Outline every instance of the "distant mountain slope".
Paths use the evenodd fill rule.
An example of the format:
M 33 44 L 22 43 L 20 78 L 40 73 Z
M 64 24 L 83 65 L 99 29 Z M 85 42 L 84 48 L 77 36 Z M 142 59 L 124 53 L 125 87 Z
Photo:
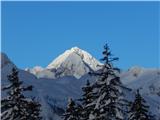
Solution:
M 1 67 L 2 68 L 8 65 L 15 66 L 8 57 L 5 53 L 1 53 L 0 55 L 0 59 Z
M 121 78 L 124 84 L 133 89 L 141 89 L 141 92 L 144 94 L 154 94 L 160 96 L 160 69 L 148 69 L 137 67 L 132 67 L 132 68 L 125 72 L 121 74 Z
M 140 89 L 141 95 L 142 93 L 144 97 L 145 96 L 153 100 L 154 102 L 155 100 L 154 104 L 157 101 L 160 102 L 160 69 L 148 69 L 137 67 L 132 67 L 130 70 L 121 74 L 121 79 L 124 84 L 130 88 L 134 89 L 132 90 Z M 160 106 L 156 106 L 156 108 L 157 108 L 159 112 L 158 112 L 160 116 L 160 108 L 157 107 L 160 107 Z
M 62 114 L 63 113 L 67 103 L 67 99 L 70 97 L 74 98 L 78 98 L 79 97 L 81 93 L 81 89 L 82 85 L 81 86 L 81 81 L 72 76 L 64 77 L 57 79 L 45 79 L 43 78 L 39 79 L 38 80 L 36 76 L 26 71 L 19 69 L 19 76 L 20 80 L 24 82 L 24 85 L 33 85 L 34 87 L 33 91 L 31 92 L 27 92 L 26 95 L 32 97 L 36 97 L 37 100 L 41 103 L 42 107 L 42 115 L 45 119 L 46 120 L 61 120 Z M 1 55 L 3 58 L 1 62 L 1 71 L 1 83 L 2 87 L 8 84 L 9 82 L 6 76 L 10 74 L 13 67 L 16 67 L 7 56 L 8 55 L 2 54 Z M 6 97 L 6 92 L 2 91 L 2 99 L 5 95 Z
M 74 47 L 69 50 L 67 50 L 62 54 L 60 55 L 54 60 L 45 68 L 44 69 L 40 67 L 35 67 L 32 69 L 28 69 L 26 70 L 34 74 L 40 78 L 57 78 L 65 76 L 76 76 L 74 77 L 79 78 L 84 75 L 90 71 L 95 71 L 99 69 L 99 65 L 101 65 L 102 64 L 98 61 L 92 56 L 87 52 L 77 47 Z

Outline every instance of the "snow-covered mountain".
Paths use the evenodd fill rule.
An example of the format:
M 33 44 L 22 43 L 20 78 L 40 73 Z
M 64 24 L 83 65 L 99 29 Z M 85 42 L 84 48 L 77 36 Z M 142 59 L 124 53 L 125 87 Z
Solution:
M 133 93 L 134 93 L 138 88 L 145 99 L 146 99 L 148 104 L 150 107 L 151 112 L 155 114 L 159 119 L 158 120 L 160 119 L 160 69 L 151 68 L 153 69 L 148 69 L 136 66 L 133 67 L 129 69 L 129 70 L 122 73 L 121 72 L 120 78 L 121 76 L 121 82 L 122 80 L 123 84 L 127 86 L 127 87 L 132 89 Z
M 85 84 L 88 79 L 92 81 L 91 82 L 95 80 L 95 78 L 88 75 L 88 74 L 84 73 L 80 79 L 75 78 L 73 73 L 68 76 L 67 75 L 59 78 L 54 79 L 44 78 L 38 78 L 34 75 L 29 72 L 19 69 L 19 77 L 25 84 L 34 86 L 33 92 L 27 93 L 27 95 L 36 97 L 38 101 L 42 104 L 42 115 L 45 119 L 46 120 L 61 120 L 61 116 L 66 106 L 68 97 L 71 97 L 75 99 L 79 98 L 81 95 L 81 87 L 85 85 Z M 128 87 L 132 89 L 132 91 L 131 92 L 127 92 L 126 95 L 128 99 L 133 100 L 134 95 L 134 91 L 139 88 L 141 92 L 147 101 L 150 107 L 150 111 L 155 114 L 159 119 L 160 117 L 160 70 L 158 69 L 149 69 L 138 67 L 133 67 L 126 71 L 121 73 L 120 76 L 123 83 Z M 17 66 L 3 53 L 1 55 L 1 81 L 2 87 L 4 86 L 8 83 L 7 76 L 9 74 L 10 74 L 12 68 Z M 50 74 L 53 74 L 52 70 L 56 68 L 56 64 L 52 69 L 52 65 L 51 63 L 47 68 L 36 67 L 34 71 L 34 72 L 39 73 L 41 70 L 44 75 L 48 75 L 48 73 L 44 73 L 44 71 L 50 72 Z M 2 97 L 5 96 L 5 92 L 2 91 Z M 66 63 L 66 59 L 64 61 L 59 64 L 61 64 Z M 94 62 L 98 65 L 102 63 L 96 62 Z M 61 59 L 60 55 L 57 59 Z M 75 50 L 71 49 L 73 50 L 69 50 L 70 52 Z M 75 54 L 76 58 L 79 58 Z M 70 63 L 72 61 L 67 61 L 68 62 Z M 69 60 L 73 60 L 75 59 L 71 59 Z M 71 53 L 74 54 L 76 53 Z
M 60 55 L 49 64 L 46 68 L 38 67 L 37 66 L 31 69 L 25 69 L 40 78 L 57 78 L 65 76 L 73 76 L 77 78 L 79 78 L 84 75 L 90 71 L 95 71 L 99 69 L 99 67 L 102 64 L 87 52 L 77 47 L 74 47 L 70 49 L 65 51 L 64 53 Z
M 124 84 L 130 88 L 134 89 L 132 90 L 140 89 L 141 93 L 142 94 L 146 96 L 148 96 L 152 98 L 152 99 L 159 100 L 160 102 L 160 69 L 147 69 L 139 67 L 135 66 L 137 67 L 133 67 L 127 71 L 122 73 L 121 75 L 121 79 Z
M 122 73 L 121 76 L 122 82 L 129 87 L 133 89 L 141 89 L 141 91 L 145 94 L 155 94 L 160 96 L 160 69 L 147 69 L 135 66 L 136 67 L 133 67 L 127 71 Z

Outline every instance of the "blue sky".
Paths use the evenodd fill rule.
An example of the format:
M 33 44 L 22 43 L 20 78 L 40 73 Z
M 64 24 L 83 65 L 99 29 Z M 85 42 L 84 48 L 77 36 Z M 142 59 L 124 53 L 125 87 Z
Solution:
M 116 63 L 121 69 L 126 69 L 134 65 L 137 65 L 145 67 L 158 67 L 159 44 L 158 17 L 160 15 L 157 2 L 2 2 L 2 51 L 6 53 L 9 57 L 17 66 L 21 68 L 32 67 L 36 65 L 40 65 L 44 67 L 48 65 L 51 61 L 66 50 L 72 47 L 77 46 L 87 51 L 99 60 L 102 56 L 101 53 L 104 45 L 106 41 L 108 42 L 112 51 L 114 55 L 119 57 L 121 59 Z

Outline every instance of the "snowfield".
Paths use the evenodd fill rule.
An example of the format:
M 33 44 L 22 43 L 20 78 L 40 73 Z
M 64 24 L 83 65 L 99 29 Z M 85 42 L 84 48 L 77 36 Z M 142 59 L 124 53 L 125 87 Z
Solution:
M 28 68 L 29 69 L 23 70 L 19 69 L 19 76 L 20 80 L 24 82 L 24 85 L 33 85 L 34 87 L 33 91 L 25 94 L 29 96 L 37 97 L 36 98 L 41 104 L 42 115 L 45 120 L 62 120 L 62 113 L 63 113 L 67 103 L 67 99 L 70 97 L 77 100 L 81 96 L 82 92 L 81 88 L 85 85 L 86 81 L 89 79 L 91 82 L 95 80 L 95 78 L 88 75 L 87 73 L 91 71 L 96 71 L 100 68 L 98 66 L 102 64 L 88 53 L 76 47 L 75 47 L 68 50 L 53 61 L 49 64 L 46 68 L 36 67 L 32 69 Z M 140 91 L 144 97 L 147 101 L 150 107 L 150 111 L 156 115 L 156 117 L 160 119 L 160 69 L 147 69 L 139 67 L 133 67 L 127 71 L 122 72 L 120 75 L 122 81 L 124 85 L 132 89 L 132 91 L 125 91 L 125 94 L 128 100 L 133 100 L 136 89 L 140 89 Z M 7 75 L 11 73 L 12 68 L 17 66 L 3 53 L 1 53 L 1 85 L 2 87 L 8 84 Z M 7 94 L 2 91 L 2 98 Z

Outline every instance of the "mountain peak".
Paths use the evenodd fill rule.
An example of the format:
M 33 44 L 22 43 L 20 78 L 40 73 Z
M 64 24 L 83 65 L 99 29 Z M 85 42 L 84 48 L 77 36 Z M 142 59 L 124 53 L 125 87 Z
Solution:
M 49 69 L 53 71 L 54 70 L 58 71 L 58 73 L 61 73 L 62 77 L 63 76 L 62 74 L 67 75 L 72 75 L 78 78 L 87 73 L 90 71 L 94 71 L 98 70 L 98 68 L 97 66 L 101 64 L 101 63 L 92 56 L 87 52 L 77 47 L 72 47 L 71 49 L 67 50 L 62 54 L 60 55 L 47 66 L 47 69 Z M 78 68 L 80 69 L 77 69 Z
M 69 50 L 73 51 L 77 51 L 82 50 L 78 47 L 76 46 L 74 47 L 73 47 Z
M 76 46 L 67 50 L 63 53 L 60 55 L 50 63 L 47 67 L 42 69 L 39 66 L 37 69 L 37 67 L 30 69 L 25 69 L 28 71 L 34 74 L 38 77 L 43 78 L 57 78 L 65 76 L 73 76 L 77 78 L 79 78 L 91 71 L 95 71 L 99 70 L 99 66 L 102 64 L 92 56 L 92 55 Z
M 88 53 L 87 52 L 83 50 L 78 47 L 73 47 L 69 50 L 67 51 L 70 51 L 72 53 L 76 53 L 78 55 L 82 57 L 86 54 L 90 54 Z

